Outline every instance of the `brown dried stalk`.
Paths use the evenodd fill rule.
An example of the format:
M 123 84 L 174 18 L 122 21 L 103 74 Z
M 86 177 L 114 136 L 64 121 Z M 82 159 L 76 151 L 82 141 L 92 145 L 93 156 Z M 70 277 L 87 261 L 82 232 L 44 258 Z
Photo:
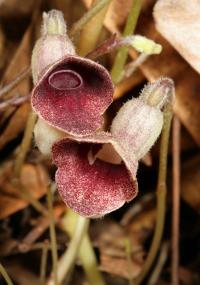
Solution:
M 28 68 L 25 68 L 22 72 L 17 75 L 15 79 L 14 79 L 9 83 L 3 87 L 0 91 L 0 97 L 1 97 L 5 95 L 9 92 L 15 87 L 24 79 L 29 75 L 30 75 L 31 67 L 26 67 Z
M 172 208 L 172 269 L 171 274 L 172 284 L 174 285 L 178 285 L 179 283 L 179 276 L 178 272 L 179 266 L 179 234 L 180 212 L 180 126 L 181 128 L 179 119 L 175 116 L 173 122 L 173 150 L 172 148 L 173 154 L 173 182 L 172 203 L 173 203 Z
M 55 219 L 53 211 L 53 195 L 52 193 L 53 187 L 49 187 L 47 194 L 47 198 L 49 214 L 49 218 L 50 222 L 49 227 L 51 244 L 51 248 L 53 267 L 53 274 L 54 284 L 56 285 L 60 284 L 58 282 L 58 277 L 57 273 L 58 269 L 58 258 L 57 247 L 56 234 L 55 223 Z
M 21 96 L 13 97 L 7 100 L 0 102 L 0 111 L 4 111 L 7 108 L 11 106 L 18 106 L 26 102 L 30 99 L 30 94 L 29 94 L 25 96 Z

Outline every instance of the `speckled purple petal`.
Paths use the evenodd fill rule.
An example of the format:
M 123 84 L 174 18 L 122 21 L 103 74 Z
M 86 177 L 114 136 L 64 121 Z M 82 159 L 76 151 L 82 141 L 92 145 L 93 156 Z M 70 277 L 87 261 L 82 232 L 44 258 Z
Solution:
M 37 114 L 51 125 L 71 135 L 78 136 L 83 136 L 92 133 L 101 127 L 103 123 L 102 115 L 112 102 L 113 86 L 110 76 L 106 69 L 102 66 L 90 60 L 76 56 L 69 55 L 52 66 L 50 68 L 42 77 L 32 92 L 32 107 Z
M 118 165 L 111 164 L 97 159 L 95 161 L 91 166 L 89 163 L 88 154 L 92 147 L 97 145 L 72 142 L 66 139 L 63 139 L 53 145 L 52 151 L 53 153 L 53 159 L 58 168 L 56 175 L 56 181 L 58 188 L 58 190 L 64 202 L 73 210 L 83 216 L 90 217 L 99 217 L 115 210 L 121 207 L 124 203 L 133 199 L 137 193 L 137 182 L 134 177 L 131 176 L 124 164 Z M 137 162 L 135 162 L 135 167 L 134 172 L 136 172 L 137 166 Z

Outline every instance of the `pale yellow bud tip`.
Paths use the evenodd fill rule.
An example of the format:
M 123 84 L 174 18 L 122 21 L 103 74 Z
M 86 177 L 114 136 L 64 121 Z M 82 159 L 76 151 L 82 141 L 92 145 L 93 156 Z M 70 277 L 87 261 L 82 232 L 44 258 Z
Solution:
M 57 10 L 52 10 L 47 13 L 45 11 L 43 14 L 43 23 L 41 32 L 43 36 L 44 35 L 65 35 L 66 33 L 66 24 L 62 12 Z
M 169 78 L 166 77 L 165 79 L 164 77 L 158 80 L 153 83 L 149 83 L 143 90 L 140 96 L 140 100 L 141 99 L 149 105 L 152 106 L 154 106 L 160 109 L 170 100 L 173 100 L 174 90 L 174 85 L 173 81 Z

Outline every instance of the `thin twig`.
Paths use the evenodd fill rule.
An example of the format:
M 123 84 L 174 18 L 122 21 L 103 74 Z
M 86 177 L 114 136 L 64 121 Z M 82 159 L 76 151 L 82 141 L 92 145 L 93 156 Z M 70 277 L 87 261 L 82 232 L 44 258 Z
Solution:
M 172 201 L 173 205 L 172 210 L 172 272 L 171 270 L 172 275 L 171 276 L 173 285 L 178 285 L 179 283 L 179 276 L 178 272 L 179 268 L 179 234 L 180 212 L 180 123 L 179 119 L 175 116 L 173 122 L 173 176 L 173 196 Z
M 29 95 L 23 96 L 21 96 L 13 97 L 9 99 L 2 102 L 0 102 L 0 111 L 2 111 L 11 106 L 18 106 L 24 103 L 25 102 L 27 102 L 30 98 L 30 93 Z
M 112 34 L 109 38 L 104 41 L 98 46 L 93 50 L 88 53 L 85 57 L 89 58 L 93 60 L 94 60 L 103 55 L 107 54 L 111 52 L 117 48 L 121 47 L 122 45 L 119 46 L 119 38 L 116 33 L 114 34 Z
M 71 37 L 72 37 L 80 31 L 88 22 L 104 8 L 110 1 L 111 0 L 98 0 L 95 4 L 88 12 L 84 14 L 84 16 L 73 25 L 69 33 Z
M 131 62 L 125 66 L 125 69 L 123 73 L 123 77 L 122 79 L 130 77 L 137 69 L 140 65 L 146 61 L 149 56 L 150 55 L 143 54 L 143 53 L 139 55 L 136 60 L 135 60 Z
M 126 47 L 122 47 L 118 52 L 116 56 L 114 64 L 112 68 L 111 73 L 112 79 L 115 84 L 119 82 L 121 79 L 124 65 L 126 61 L 128 54 L 128 50 L 129 48 L 125 46 Z M 132 5 L 126 24 L 123 34 L 123 36 L 127 36 L 133 34 L 137 23 L 141 8 L 142 4 L 142 1 L 140 0 L 133 0 Z
M 71 274 L 71 271 L 75 263 L 75 262 L 83 236 L 87 229 L 89 224 L 89 219 L 79 216 L 78 217 L 75 231 L 71 240 L 68 248 L 65 252 L 60 259 L 58 263 L 58 273 L 57 271 L 58 277 L 58 284 L 61 284 L 63 280 Z M 48 282 L 48 285 L 55 285 L 55 283 L 51 274 L 51 277 Z
M 159 170 L 157 190 L 157 204 L 156 221 L 156 225 L 154 234 L 150 249 L 141 272 L 137 278 L 136 276 L 135 283 L 136 285 L 140 284 L 144 279 L 148 273 L 154 261 L 158 251 L 162 237 L 165 222 L 166 202 L 167 187 L 166 186 L 167 164 L 168 152 L 168 148 L 170 132 L 171 122 L 173 112 L 172 111 L 172 103 L 171 101 L 165 106 L 164 113 L 164 122 L 162 134 L 161 139 L 160 153 Z
M 150 277 L 148 282 L 147 285 L 153 285 L 157 284 L 157 282 L 164 266 L 168 256 L 169 246 L 170 245 L 166 242 L 165 241 L 161 247 L 160 254 L 160 256 L 159 254 L 157 265 L 156 265 L 154 270 Z
M 0 263 L 0 272 L 4 278 L 7 284 L 8 285 L 14 285 L 7 272 L 3 265 Z
M 19 246 L 20 249 L 24 251 L 32 246 L 33 243 L 46 231 L 49 226 L 50 222 L 49 215 L 48 215 L 40 217 L 37 221 L 37 225 L 30 231 L 29 232 L 21 242 Z M 65 210 L 65 206 L 63 205 L 58 205 L 53 208 L 54 212 L 53 214 L 56 221 L 58 220 Z M 23 244 L 27 245 L 26 246 L 26 248 L 23 248 Z
M 47 215 L 47 211 L 45 207 L 36 199 L 30 191 L 23 186 L 19 178 L 14 178 L 13 181 L 14 186 L 19 190 L 17 194 L 22 198 L 33 206 L 33 208 L 41 214 L 45 216 Z
M 52 189 L 49 187 L 47 194 L 47 198 L 49 213 L 50 225 L 49 229 L 50 229 L 51 250 L 52 254 L 53 272 L 53 274 L 54 284 L 56 285 L 60 284 L 58 282 L 58 259 L 57 246 L 56 235 L 55 224 L 55 220 L 53 210 L 53 200 Z
M 48 247 L 46 243 L 44 243 L 44 245 L 42 249 L 41 263 L 40 266 L 40 285 L 45 285 L 46 270 L 47 264 L 48 251 Z
M 17 75 L 15 79 L 14 79 L 9 83 L 3 87 L 0 91 L 0 97 L 1 97 L 5 95 L 9 92 L 15 87 L 24 79 L 29 75 L 30 75 L 31 67 L 28 67 L 24 69 L 21 73 Z

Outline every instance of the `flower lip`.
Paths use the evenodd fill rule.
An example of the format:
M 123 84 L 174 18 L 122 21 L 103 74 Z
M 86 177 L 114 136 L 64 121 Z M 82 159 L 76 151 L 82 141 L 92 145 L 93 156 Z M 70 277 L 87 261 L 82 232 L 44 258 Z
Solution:
M 88 151 L 96 152 L 96 148 L 98 148 L 99 144 L 82 143 L 82 144 L 72 141 L 66 138 L 64 138 L 55 143 L 52 148 L 53 160 L 58 168 L 56 174 L 56 181 L 58 188 L 58 190 L 64 202 L 74 211 L 83 216 L 93 218 L 100 217 L 120 208 L 124 203 L 132 200 L 137 194 L 137 182 L 134 176 L 130 175 L 129 171 L 124 164 L 117 165 L 97 159 L 91 164 L 88 162 Z M 137 162 L 135 162 L 134 169 L 132 172 L 135 172 L 137 168 Z
M 58 129 L 67 133 L 68 134 L 81 137 L 92 133 L 100 128 L 103 123 L 103 114 L 112 102 L 114 86 L 108 72 L 104 67 L 97 63 L 88 59 L 73 55 L 68 55 L 51 65 L 42 75 L 32 92 L 31 101 L 32 107 L 39 117 Z M 61 77 L 73 79 L 69 87 L 69 83 L 59 83 Z
M 48 79 L 48 81 L 49 85 L 55 89 L 60 90 L 67 90 L 76 89 L 82 86 L 83 82 L 82 77 L 76 72 L 72 70 L 68 69 L 64 69 L 62 70 L 56 71 L 51 74 Z

